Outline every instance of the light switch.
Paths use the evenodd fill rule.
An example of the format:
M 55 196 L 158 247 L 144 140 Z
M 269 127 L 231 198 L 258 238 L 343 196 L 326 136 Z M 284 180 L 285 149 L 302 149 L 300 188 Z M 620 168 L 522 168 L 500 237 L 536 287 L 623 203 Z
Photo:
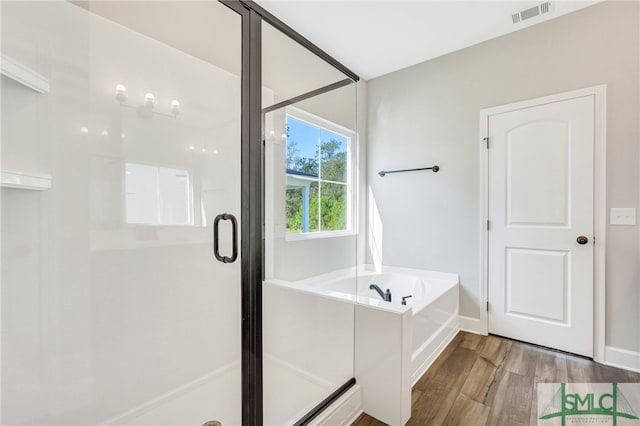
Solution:
M 636 225 L 636 208 L 610 208 L 610 224 L 615 225 Z

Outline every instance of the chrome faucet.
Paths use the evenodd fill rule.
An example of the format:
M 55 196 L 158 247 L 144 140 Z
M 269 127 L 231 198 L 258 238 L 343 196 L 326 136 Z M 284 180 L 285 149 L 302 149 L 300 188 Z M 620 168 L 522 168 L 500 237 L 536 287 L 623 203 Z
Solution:
M 380 296 L 384 301 L 390 302 L 392 301 L 392 297 L 390 289 L 387 289 L 384 293 L 377 284 L 373 283 L 369 285 L 369 289 L 375 290 Z

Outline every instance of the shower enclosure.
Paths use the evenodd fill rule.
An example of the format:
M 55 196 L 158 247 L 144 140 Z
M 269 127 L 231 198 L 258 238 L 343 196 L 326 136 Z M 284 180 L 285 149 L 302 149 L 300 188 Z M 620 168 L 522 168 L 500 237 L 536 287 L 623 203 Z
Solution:
M 5 1 L 1 2 L 1 230 L 2 388 L 1 423 L 8 425 L 197 425 L 219 420 L 223 425 L 302 424 L 315 415 L 317 406 L 331 394 L 353 383 L 354 305 L 311 296 L 295 289 L 297 281 L 355 266 L 358 258 L 356 76 L 252 2 L 184 1 Z

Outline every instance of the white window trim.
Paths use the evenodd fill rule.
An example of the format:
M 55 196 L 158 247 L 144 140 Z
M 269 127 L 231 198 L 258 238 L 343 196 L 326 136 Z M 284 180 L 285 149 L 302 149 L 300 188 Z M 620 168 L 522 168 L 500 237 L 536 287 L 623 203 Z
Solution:
M 323 181 L 329 183 L 344 184 L 347 189 L 347 229 L 343 230 L 310 232 L 302 233 L 287 233 L 285 230 L 285 242 L 298 241 L 351 236 L 357 235 L 356 218 L 354 213 L 358 210 L 355 208 L 358 199 L 357 194 L 356 178 L 357 174 L 356 165 L 356 151 L 357 136 L 355 131 L 342 126 L 298 108 L 290 106 L 285 108 L 285 117 L 291 117 L 295 119 L 306 123 L 312 126 L 321 128 L 347 138 L 347 177 L 346 182 L 335 182 L 328 180 L 319 179 L 316 181 Z

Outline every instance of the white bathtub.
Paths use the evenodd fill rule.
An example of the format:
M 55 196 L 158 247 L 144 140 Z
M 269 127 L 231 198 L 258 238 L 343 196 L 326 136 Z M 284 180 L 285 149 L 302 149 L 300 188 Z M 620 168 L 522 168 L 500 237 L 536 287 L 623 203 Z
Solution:
M 293 283 L 275 281 L 278 285 L 283 285 L 299 291 L 312 292 L 319 296 L 340 299 L 373 308 L 401 314 L 410 309 L 412 310 L 412 357 L 411 381 L 414 385 L 442 349 L 456 333 L 458 329 L 458 287 L 459 279 L 457 274 L 387 266 L 376 272 L 372 265 L 365 265 L 356 269 L 342 270 L 313 277 Z M 383 301 L 375 290 L 369 289 L 371 283 L 377 284 L 383 292 L 389 289 L 392 295 L 392 302 Z M 413 296 L 406 299 L 406 305 L 402 305 L 402 296 Z
M 270 279 L 265 282 L 265 300 L 271 300 L 272 309 L 265 309 L 267 324 L 275 324 L 267 328 L 266 347 L 272 342 L 277 342 L 272 349 L 283 359 L 299 345 L 316 348 L 313 353 L 295 358 L 310 359 L 309 370 L 316 371 L 327 362 L 313 362 L 313 356 L 334 357 L 334 352 L 340 353 L 341 346 L 334 343 L 336 339 L 348 346 L 348 341 L 353 342 L 354 375 L 362 391 L 361 409 L 389 425 L 404 425 L 411 415 L 411 388 L 424 373 L 432 362 L 453 338 L 458 330 L 458 274 L 453 274 L 394 267 L 384 267 L 377 273 L 371 266 L 337 271 L 294 282 Z M 373 290 L 368 288 L 374 282 L 384 291 L 391 290 L 392 302 L 386 302 Z M 355 311 L 355 321 L 338 320 L 344 315 L 353 317 Z M 319 333 L 321 337 L 302 342 L 307 334 L 311 338 Z M 296 320 L 292 321 L 291 309 L 297 310 Z M 290 328 L 301 328 L 297 332 L 286 334 Z M 402 296 L 413 296 L 406 299 L 406 305 L 402 305 Z M 333 368 L 341 366 L 341 362 L 332 362 Z M 354 323 L 354 328 L 343 326 L 348 323 Z M 353 340 L 342 338 L 350 333 Z M 317 349 L 317 339 L 324 343 Z M 284 351 L 288 344 L 296 346 Z M 313 327 L 315 333 L 305 333 Z
M 340 296 L 335 293 L 343 293 L 357 296 L 357 302 L 381 308 L 390 308 L 389 304 L 402 309 L 403 306 L 412 307 L 414 314 L 420 311 L 444 293 L 457 286 L 458 278 L 456 274 L 449 274 L 429 271 L 391 267 L 386 267 L 379 274 L 364 267 L 360 267 L 354 277 L 354 272 L 348 272 L 346 276 L 334 277 L 329 274 L 297 282 L 305 286 L 313 286 L 333 296 Z M 383 292 L 389 289 L 392 295 L 392 303 L 384 302 L 375 290 L 368 288 L 372 284 L 377 284 Z M 404 296 L 412 296 L 405 299 L 406 305 L 401 304 Z

